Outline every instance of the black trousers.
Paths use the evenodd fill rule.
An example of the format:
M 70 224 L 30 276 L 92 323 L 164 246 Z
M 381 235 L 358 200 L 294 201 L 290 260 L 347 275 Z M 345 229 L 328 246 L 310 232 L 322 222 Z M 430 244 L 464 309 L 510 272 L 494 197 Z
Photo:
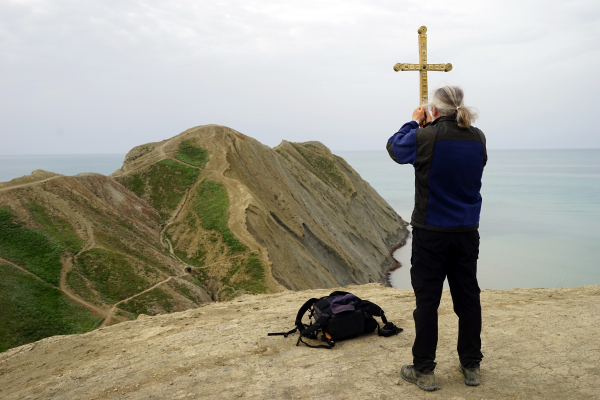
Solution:
M 480 334 L 482 325 L 480 295 L 476 274 L 479 249 L 479 231 L 459 232 L 440 232 L 413 228 L 411 281 L 416 297 L 416 308 L 413 314 L 416 332 L 415 342 L 412 349 L 414 368 L 421 372 L 433 371 L 436 365 L 435 361 L 438 338 L 438 308 L 440 303 L 444 281 L 447 276 L 455 312 L 459 318 L 457 350 L 461 364 L 468 369 L 478 366 L 482 359 Z

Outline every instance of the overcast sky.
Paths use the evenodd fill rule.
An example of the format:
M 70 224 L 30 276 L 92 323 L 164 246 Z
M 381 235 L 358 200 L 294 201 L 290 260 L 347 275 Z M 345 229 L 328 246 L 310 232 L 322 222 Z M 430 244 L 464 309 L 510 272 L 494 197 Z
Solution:
M 418 73 L 392 71 L 395 62 L 417 63 L 417 28 L 422 25 L 428 26 L 428 62 L 454 64 L 451 72 L 429 72 L 430 90 L 442 84 L 460 85 L 466 92 L 465 103 L 479 108 L 480 118 L 476 123 L 488 136 L 488 148 L 600 148 L 600 134 L 595 116 L 600 108 L 600 1 L 421 1 L 387 0 L 296 1 L 78 0 L 0 0 L 0 155 L 43 154 L 122 153 L 137 145 L 169 138 L 190 127 L 207 124 L 224 124 L 273 147 L 283 140 L 298 141 L 319 140 L 334 150 L 383 150 L 386 141 L 409 117 L 418 103 Z

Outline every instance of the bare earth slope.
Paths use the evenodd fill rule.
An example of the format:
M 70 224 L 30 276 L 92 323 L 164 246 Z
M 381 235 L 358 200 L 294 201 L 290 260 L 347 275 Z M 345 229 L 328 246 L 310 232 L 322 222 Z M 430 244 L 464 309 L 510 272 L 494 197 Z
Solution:
M 372 335 L 338 343 L 333 350 L 321 350 L 295 346 L 297 335 L 268 337 L 266 332 L 283 331 L 292 327 L 296 311 L 306 299 L 327 294 L 330 290 L 316 290 L 241 297 L 229 302 L 213 303 L 197 309 L 127 322 L 80 335 L 50 338 L 10 350 L 0 355 L 0 385 L 3 399 L 228 399 L 234 398 L 277 399 L 588 399 L 596 398 L 600 390 L 600 340 L 596 332 L 600 323 L 600 286 L 551 289 L 484 290 L 482 294 L 483 312 L 483 343 L 482 386 L 473 388 L 465 386 L 457 369 L 456 341 L 457 318 L 453 313 L 449 293 L 445 291 L 440 309 L 440 335 L 436 373 L 439 391 L 426 393 L 399 378 L 400 367 L 411 360 L 410 350 L 414 336 L 411 314 L 414 306 L 412 291 L 386 288 L 377 283 L 344 288 L 382 306 L 391 321 L 406 329 L 396 337 L 384 338 Z

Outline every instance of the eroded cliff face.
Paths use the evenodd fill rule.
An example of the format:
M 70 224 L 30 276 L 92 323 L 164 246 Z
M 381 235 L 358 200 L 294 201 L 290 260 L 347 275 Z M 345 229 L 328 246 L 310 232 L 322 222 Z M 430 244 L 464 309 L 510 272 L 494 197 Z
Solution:
M 387 272 L 394 266 L 394 260 L 390 256 L 390 250 L 399 244 L 405 236 L 403 221 L 367 182 L 342 159 L 332 154 L 325 146 L 318 142 L 298 143 L 283 142 L 273 150 L 238 139 L 228 156 L 229 168 L 225 175 L 244 183 L 252 193 L 254 201 L 250 203 L 246 211 L 246 227 L 257 242 L 268 249 L 274 277 L 287 288 L 295 290 L 375 282 L 386 283 Z
M 210 125 L 190 129 L 169 140 L 137 147 L 127 155 L 123 168 L 111 175 L 145 199 L 165 216 L 165 233 L 177 255 L 193 264 L 193 272 L 203 276 L 206 287 L 216 300 L 249 290 L 249 283 L 259 277 L 261 287 L 255 287 L 255 292 L 277 291 L 283 288 L 294 290 L 376 282 L 385 283 L 388 272 L 395 264 L 389 252 L 402 241 L 406 234 L 403 221 L 366 181 L 342 159 L 334 155 L 320 142 L 296 143 L 282 142 L 274 150 L 247 136 L 222 126 Z M 187 185 L 170 189 L 177 192 L 182 201 L 169 207 L 152 198 L 162 201 L 167 192 L 154 196 L 151 188 L 169 185 L 172 174 L 159 177 L 155 166 L 169 161 L 183 168 L 180 175 L 195 175 Z M 227 229 L 217 229 L 211 221 L 220 189 L 226 190 L 229 203 Z M 187 147 L 198 154 L 205 152 L 194 161 L 181 155 Z M 252 259 L 260 260 L 260 268 L 252 270 L 247 267 Z M 241 243 L 231 243 L 226 239 L 229 232 Z

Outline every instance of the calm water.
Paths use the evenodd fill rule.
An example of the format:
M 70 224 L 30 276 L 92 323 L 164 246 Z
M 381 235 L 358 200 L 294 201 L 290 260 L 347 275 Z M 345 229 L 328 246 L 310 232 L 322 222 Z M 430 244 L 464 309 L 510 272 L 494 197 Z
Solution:
M 482 193 L 483 201 L 480 226 L 481 241 L 478 274 L 481 287 L 493 289 L 535 287 L 556 287 L 600 284 L 600 150 L 504 150 L 489 152 L 489 160 L 484 172 Z M 383 152 L 346 152 L 340 153 L 389 203 L 405 219 L 409 221 L 413 206 L 414 188 L 413 168 L 409 165 L 397 165 Z M 405 266 L 392 275 L 392 284 L 399 288 L 410 288 L 409 268 L 410 249 L 408 245 L 395 254 Z
M 600 284 L 600 259 L 598 255 L 600 246 L 600 150 L 506 151 L 489 151 L 489 161 L 484 172 L 482 193 L 483 201 L 480 229 L 481 243 L 478 275 L 481 287 L 496 289 L 522 287 L 555 287 Z M 404 219 L 409 220 L 413 205 L 414 189 L 413 167 L 409 165 L 396 165 L 385 152 L 336 152 L 351 164 L 357 172 L 375 188 Z M 74 175 L 81 172 L 98 172 L 106 175 L 121 167 L 125 154 L 108 155 L 28 156 L 12 157 L 0 156 L 0 182 L 28 174 L 37 168 L 68 175 Z M 405 266 L 393 274 L 392 280 L 395 287 L 409 289 L 410 246 L 406 246 L 395 254 Z

